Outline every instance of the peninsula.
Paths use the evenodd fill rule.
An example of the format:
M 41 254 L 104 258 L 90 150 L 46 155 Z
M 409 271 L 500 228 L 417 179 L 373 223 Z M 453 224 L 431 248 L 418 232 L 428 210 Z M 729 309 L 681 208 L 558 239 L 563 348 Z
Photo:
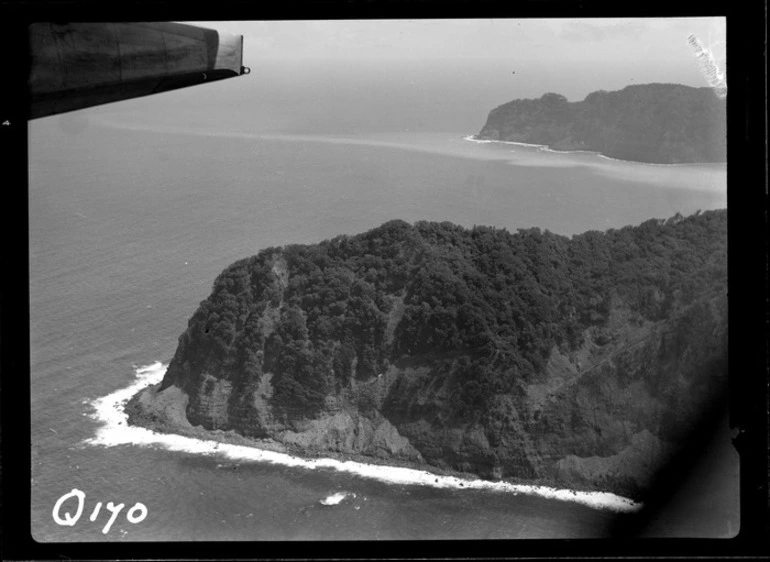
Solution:
M 211 293 L 190 319 L 162 382 L 137 394 L 126 407 L 130 423 L 174 432 L 184 427 L 262 441 L 305 456 L 337 456 L 479 475 L 484 478 L 553 484 L 565 488 L 606 491 L 641 499 L 658 469 L 684 439 L 702 411 L 724 391 L 727 367 L 726 210 L 649 220 L 637 226 L 565 237 L 535 228 L 516 232 L 479 226 L 469 229 L 449 223 L 391 221 L 364 234 L 337 237 L 317 244 L 267 248 L 226 268 L 216 279 Z

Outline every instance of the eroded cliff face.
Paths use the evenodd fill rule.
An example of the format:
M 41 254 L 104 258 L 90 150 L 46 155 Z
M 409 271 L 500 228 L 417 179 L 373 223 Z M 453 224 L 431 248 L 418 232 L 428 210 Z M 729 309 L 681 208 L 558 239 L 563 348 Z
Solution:
M 673 281 L 638 291 L 614 283 L 603 299 L 587 297 L 584 311 L 577 296 L 579 269 L 586 265 L 565 253 L 573 242 L 556 236 L 552 254 L 575 267 L 563 271 L 573 277 L 554 277 L 554 286 L 572 283 L 561 296 L 551 289 L 541 266 L 522 264 L 521 271 L 508 271 L 516 286 L 529 283 L 519 273 L 534 270 L 541 283 L 529 294 L 553 301 L 539 309 L 551 322 L 530 327 L 547 345 L 542 353 L 516 355 L 518 348 L 538 344 L 525 338 L 527 321 L 535 323 L 537 316 L 488 310 L 489 317 L 476 317 L 465 310 L 460 285 L 420 293 L 428 281 L 421 273 L 431 262 L 452 262 L 472 248 L 440 235 L 438 242 L 419 228 L 399 223 L 381 247 L 362 237 L 372 259 L 363 266 L 333 259 L 333 240 L 316 270 L 285 249 L 270 249 L 230 267 L 217 282 L 213 293 L 191 320 L 161 385 L 138 396 L 128 409 L 135 424 L 153 420 L 171 428 L 189 424 L 211 430 L 232 430 L 247 437 L 273 440 L 291 450 L 313 455 L 328 452 L 363 455 L 473 473 L 490 478 L 532 479 L 574 487 L 607 490 L 637 497 L 647 488 L 654 473 L 682 441 L 705 407 L 725 390 L 727 337 L 725 278 L 714 249 L 723 245 L 722 216 L 711 215 L 706 219 L 686 218 L 705 227 L 697 231 L 658 220 L 651 235 L 668 235 L 653 242 L 651 247 L 688 235 L 699 242 L 673 251 L 685 261 L 649 255 L 656 268 Z M 465 284 L 495 251 L 477 253 L 463 267 Z M 711 276 L 693 295 L 692 276 Z M 391 256 L 397 266 L 372 262 L 377 255 Z M 436 331 L 447 321 L 459 327 L 460 332 Z M 465 229 L 444 227 L 463 237 Z M 509 317 L 519 320 L 506 326 L 502 323 Z M 337 286 L 338 297 L 325 294 Z M 635 288 L 641 279 L 628 278 Z

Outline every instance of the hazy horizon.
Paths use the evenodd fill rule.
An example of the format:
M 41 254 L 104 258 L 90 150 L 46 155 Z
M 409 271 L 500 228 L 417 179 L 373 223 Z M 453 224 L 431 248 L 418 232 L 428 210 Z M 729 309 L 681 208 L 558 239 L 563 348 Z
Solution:
M 192 22 L 199 25 L 244 35 L 244 63 L 256 72 L 273 64 L 311 66 L 340 62 L 352 72 L 385 66 L 390 71 L 424 65 L 437 69 L 460 69 L 485 68 L 490 87 L 502 97 L 538 97 L 547 91 L 561 93 L 571 101 L 578 101 L 597 89 L 618 89 L 632 83 L 673 82 L 697 87 L 707 86 L 686 39 L 693 33 L 708 48 L 723 71 L 725 58 L 725 18 L 609 18 L 605 19 L 517 19 L 399 20 L 229 22 Z
M 513 99 L 538 98 L 548 92 L 559 93 L 576 102 L 595 90 L 619 90 L 633 83 L 668 82 L 703 88 L 708 85 L 686 39 L 692 32 L 709 48 L 723 69 L 725 18 L 679 18 L 675 19 L 595 20 L 414 20 L 247 22 L 189 22 L 197 25 L 244 35 L 244 63 L 252 73 L 238 78 L 92 108 L 57 117 L 65 121 L 114 116 L 155 124 L 191 126 L 226 126 L 235 131 L 340 134 L 379 131 L 397 132 L 438 131 L 472 134 L 482 129 L 490 110 Z

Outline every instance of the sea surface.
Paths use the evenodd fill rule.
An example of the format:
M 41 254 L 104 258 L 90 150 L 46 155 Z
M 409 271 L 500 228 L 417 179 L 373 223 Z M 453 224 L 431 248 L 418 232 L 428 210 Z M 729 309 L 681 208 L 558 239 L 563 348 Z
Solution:
M 481 128 L 486 115 L 477 116 L 478 126 L 460 127 L 454 106 L 443 109 L 456 115 L 450 131 L 435 116 L 414 128 L 371 117 L 363 129 L 327 127 L 329 119 L 304 127 L 286 110 L 275 122 L 234 102 L 247 96 L 238 89 L 232 103 L 206 107 L 221 87 L 197 99 L 191 91 L 90 109 L 29 123 L 30 290 L 33 536 L 40 541 L 130 541 L 565 538 L 604 536 L 617 513 L 577 503 L 532 495 L 384 481 L 330 468 L 312 468 L 230 458 L 215 451 L 172 450 L 161 443 L 106 444 L 93 441 L 105 422 L 96 412 L 100 399 L 134 383 L 154 365 L 168 364 L 188 320 L 223 268 L 266 247 L 297 243 L 314 243 L 341 234 L 358 234 L 391 219 L 449 221 L 465 226 L 492 225 L 510 230 L 537 227 L 567 236 L 585 231 L 618 228 L 645 220 L 726 207 L 726 167 L 722 165 L 657 166 L 608 160 L 592 153 L 555 153 L 531 146 L 476 142 L 467 138 Z M 734 519 L 694 520 L 690 512 L 661 527 L 661 535 L 728 536 L 738 530 Z M 72 526 L 54 520 L 56 501 L 75 488 L 85 494 L 83 514 Z M 711 499 L 732 515 L 737 511 L 735 459 L 721 469 L 729 492 Z M 125 515 L 138 502 L 146 507 L 146 517 L 132 524 Z M 126 504 L 107 531 L 108 502 Z M 59 511 L 74 515 L 78 500 L 69 498 Z M 104 505 L 91 522 L 98 501 Z

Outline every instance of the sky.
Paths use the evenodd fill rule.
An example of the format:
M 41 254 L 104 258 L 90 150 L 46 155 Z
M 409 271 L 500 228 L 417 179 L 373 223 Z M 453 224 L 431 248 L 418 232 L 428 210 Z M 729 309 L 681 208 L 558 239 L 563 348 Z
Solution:
M 234 129 L 289 132 L 424 131 L 479 132 L 490 110 L 513 99 L 538 98 L 551 91 L 578 102 L 596 90 L 616 91 L 630 85 L 657 82 L 703 87 L 708 85 L 687 37 L 694 33 L 725 71 L 725 18 L 657 19 L 529 19 L 277 21 L 184 22 L 244 36 L 244 65 L 250 67 L 250 75 L 106 107 L 98 112 L 125 112 L 148 116 L 159 122 L 195 124 L 207 119 Z
M 495 19 L 264 21 L 186 22 L 244 36 L 244 64 L 256 72 L 281 65 L 293 69 L 314 65 L 336 65 L 366 71 L 380 68 L 389 73 L 394 69 L 436 69 L 454 67 L 459 78 L 465 75 L 465 69 L 487 69 L 491 87 L 504 89 L 507 80 L 522 96 L 538 96 L 547 91 L 559 92 L 574 102 L 599 89 L 620 89 L 633 83 L 672 82 L 698 87 L 708 85 L 687 40 L 694 33 L 703 45 L 710 49 L 721 70 L 725 72 L 726 18 L 596 18 L 592 19 Z
M 711 46 L 717 58 L 724 59 L 725 18 L 639 18 L 635 19 L 519 19 L 413 20 L 292 21 L 246 22 L 189 22 L 245 36 L 245 58 L 254 60 L 309 59 L 380 60 L 456 59 L 479 60 L 506 60 L 528 62 L 567 62 L 596 65 L 607 63 L 647 61 L 669 66 L 693 61 L 687 42 L 688 34 L 693 33 L 707 46 Z

